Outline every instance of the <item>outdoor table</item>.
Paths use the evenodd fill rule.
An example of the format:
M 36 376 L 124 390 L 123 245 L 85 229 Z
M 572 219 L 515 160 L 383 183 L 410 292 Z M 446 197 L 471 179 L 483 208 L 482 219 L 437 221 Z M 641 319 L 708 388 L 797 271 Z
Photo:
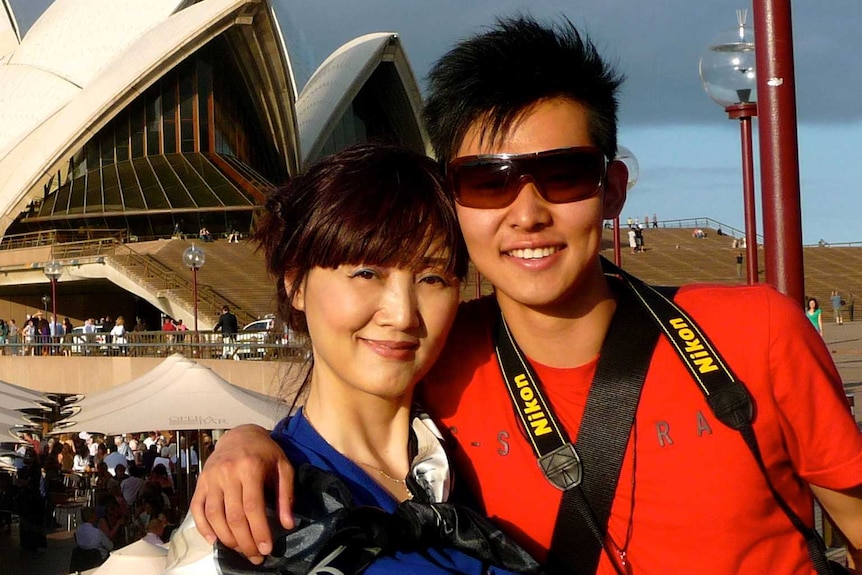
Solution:
M 65 525 L 67 531 L 71 531 L 82 523 L 82 516 L 81 511 L 85 504 L 85 501 L 75 500 L 71 500 L 67 502 L 55 505 L 53 516 L 55 520 L 61 525 Z

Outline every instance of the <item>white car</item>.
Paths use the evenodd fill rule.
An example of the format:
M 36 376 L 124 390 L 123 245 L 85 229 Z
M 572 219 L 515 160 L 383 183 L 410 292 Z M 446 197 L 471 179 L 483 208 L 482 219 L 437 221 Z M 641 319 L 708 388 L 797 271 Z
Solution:
M 272 354 L 273 346 L 276 342 L 273 337 L 273 330 L 275 323 L 275 317 L 270 315 L 262 319 L 251 322 L 242 328 L 237 335 L 237 345 L 234 353 L 233 358 L 237 360 L 244 359 L 263 359 L 268 353 Z
M 278 356 L 283 349 L 293 350 L 302 346 L 290 329 L 285 326 L 282 332 L 276 329 L 276 317 L 270 314 L 261 319 L 249 323 L 240 330 L 237 336 L 237 346 L 233 355 L 233 359 L 262 359 L 266 357 Z

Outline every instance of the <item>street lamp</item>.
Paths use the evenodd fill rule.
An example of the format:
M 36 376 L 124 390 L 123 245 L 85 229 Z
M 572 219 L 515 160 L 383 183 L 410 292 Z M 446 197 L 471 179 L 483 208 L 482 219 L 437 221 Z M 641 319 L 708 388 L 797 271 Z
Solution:
M 53 261 L 46 263 L 43 269 L 43 273 L 51 281 L 52 295 L 51 299 L 52 303 L 52 316 L 51 335 L 54 339 L 59 337 L 59 331 L 57 325 L 56 296 L 56 284 L 63 272 L 63 267 L 58 261 L 54 260 Z
M 724 108 L 729 118 L 739 120 L 741 139 L 747 274 L 748 284 L 758 283 L 757 240 L 757 231 L 754 192 L 754 176 L 752 130 L 752 118 L 757 117 L 756 90 L 755 47 L 753 29 L 746 27 L 747 10 L 737 10 L 737 28 L 719 34 L 707 47 L 699 63 L 699 73 L 704 89 L 709 97 Z
M 639 164 L 637 159 L 630 149 L 624 146 L 618 146 L 617 154 L 615 159 L 622 162 L 626 165 L 628 173 L 628 178 L 626 186 L 626 192 L 630 191 L 636 184 L 639 174 Z M 618 214 L 613 221 L 613 230 L 614 262 L 619 268 L 622 265 L 621 256 L 620 219 Z
M 203 249 L 193 245 L 184 251 L 182 256 L 184 265 L 192 270 L 193 282 L 194 321 L 195 338 L 197 338 L 198 326 L 198 305 L 197 282 L 197 270 L 201 268 L 205 262 L 205 253 Z

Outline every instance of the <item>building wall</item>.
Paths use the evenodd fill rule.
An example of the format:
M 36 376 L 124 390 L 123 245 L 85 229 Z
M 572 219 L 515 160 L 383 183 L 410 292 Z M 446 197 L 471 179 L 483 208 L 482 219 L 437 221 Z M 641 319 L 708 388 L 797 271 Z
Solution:
M 38 391 L 71 394 L 88 394 L 107 389 L 127 382 L 155 368 L 163 360 L 158 358 L 102 357 L 23 357 L 0 356 L 0 377 L 3 381 Z M 200 360 L 200 364 L 210 367 L 219 375 L 233 384 L 264 394 L 292 399 L 292 392 L 301 380 L 301 365 L 288 362 L 256 361 Z

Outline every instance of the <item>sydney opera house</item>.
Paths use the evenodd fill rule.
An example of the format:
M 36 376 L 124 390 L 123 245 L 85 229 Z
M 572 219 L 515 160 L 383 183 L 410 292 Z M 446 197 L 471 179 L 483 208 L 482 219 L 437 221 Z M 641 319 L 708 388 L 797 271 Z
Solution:
M 204 244 L 207 262 L 196 271 L 201 329 L 211 329 L 221 304 L 230 302 L 243 323 L 273 310 L 264 272 L 245 265 L 254 251 L 243 242 L 230 244 L 225 238 L 234 231 L 244 239 L 267 192 L 287 181 L 310 161 L 354 142 L 380 137 L 424 151 L 426 139 L 419 118 L 422 97 L 397 33 L 382 32 L 356 38 L 335 51 L 315 70 L 310 70 L 301 34 L 291 22 L 288 2 L 255 0 L 55 0 L 26 32 L 21 33 L 10 0 L 0 0 L 0 293 L 0 318 L 23 320 L 26 314 L 54 309 L 78 326 L 85 318 L 123 315 L 157 325 L 165 314 L 191 325 L 193 310 L 189 270 L 182 264 L 182 254 L 206 227 L 216 241 Z M 56 285 L 49 279 L 52 262 L 60 266 Z

